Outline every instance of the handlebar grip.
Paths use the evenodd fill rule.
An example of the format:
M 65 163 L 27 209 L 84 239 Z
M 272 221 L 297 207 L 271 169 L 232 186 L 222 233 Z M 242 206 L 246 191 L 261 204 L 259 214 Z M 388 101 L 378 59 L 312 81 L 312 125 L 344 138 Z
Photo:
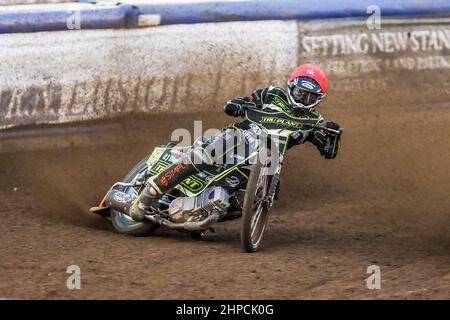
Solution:
M 330 132 L 341 135 L 343 131 L 343 128 L 339 128 L 338 130 L 334 129 L 324 126 L 316 125 L 315 125 L 311 126 L 311 127 L 324 130 Z
M 327 131 L 329 131 L 336 134 L 341 135 L 343 131 L 343 128 L 339 128 L 338 130 L 327 128 Z

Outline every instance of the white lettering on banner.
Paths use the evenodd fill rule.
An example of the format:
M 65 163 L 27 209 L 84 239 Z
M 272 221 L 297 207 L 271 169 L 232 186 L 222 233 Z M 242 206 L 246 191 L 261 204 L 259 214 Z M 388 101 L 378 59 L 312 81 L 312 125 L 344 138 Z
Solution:
M 377 32 L 353 34 L 343 34 L 312 36 L 304 36 L 301 41 L 301 49 L 303 53 L 309 56 L 321 55 L 322 56 L 330 56 L 355 54 L 378 53 L 385 53 L 404 52 L 409 51 L 413 52 L 426 51 L 438 51 L 450 49 L 450 29 L 441 29 L 439 30 L 417 30 L 409 32 L 405 31 L 401 32 Z
M 365 81 L 361 81 L 361 79 L 357 78 L 347 78 L 334 82 L 333 87 L 336 92 L 349 91 L 353 91 L 356 86 L 359 90 L 364 91 L 370 90 L 376 88 L 380 90 L 384 90 L 389 88 L 389 84 L 384 80 L 386 79 L 378 78 L 366 79 Z
M 350 72 L 354 73 L 375 72 L 379 72 L 383 70 L 398 70 L 402 69 L 413 70 L 440 69 L 446 69 L 450 68 L 450 56 L 427 56 L 425 57 L 401 57 L 389 59 L 357 59 L 349 61 L 339 60 L 333 60 L 324 62 L 325 68 L 334 73 L 344 74 Z
M 341 78 L 350 77 L 356 77 L 361 78 L 365 73 L 378 74 L 389 71 L 412 70 L 410 71 L 441 69 L 450 69 L 450 26 L 446 25 L 434 26 L 409 26 L 395 25 L 378 30 L 366 31 L 357 33 L 351 29 L 341 29 L 338 24 L 336 33 L 332 30 L 320 31 L 320 34 L 315 35 L 315 30 L 308 31 L 308 25 L 300 29 L 305 31 L 300 40 L 300 55 L 303 60 L 312 60 L 319 64 L 332 75 L 337 75 Z M 341 90 L 352 90 L 351 85 Z

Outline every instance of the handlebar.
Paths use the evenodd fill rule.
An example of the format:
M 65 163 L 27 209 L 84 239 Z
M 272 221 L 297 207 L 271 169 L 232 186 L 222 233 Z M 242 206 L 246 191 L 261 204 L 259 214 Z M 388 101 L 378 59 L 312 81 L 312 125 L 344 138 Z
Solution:
M 327 127 L 327 126 L 315 124 L 303 123 L 300 125 L 305 126 L 307 126 L 308 127 L 322 130 L 336 134 L 340 135 L 341 134 L 343 133 L 343 128 L 339 128 L 338 130 Z M 250 105 L 245 105 L 245 104 L 241 106 L 241 107 L 245 113 L 252 109 Z
M 319 129 L 322 130 L 341 135 L 344 129 L 343 128 L 339 128 L 339 130 L 334 130 L 336 129 L 329 128 L 323 125 L 314 125 L 306 123 L 301 125 L 307 126 L 311 128 Z

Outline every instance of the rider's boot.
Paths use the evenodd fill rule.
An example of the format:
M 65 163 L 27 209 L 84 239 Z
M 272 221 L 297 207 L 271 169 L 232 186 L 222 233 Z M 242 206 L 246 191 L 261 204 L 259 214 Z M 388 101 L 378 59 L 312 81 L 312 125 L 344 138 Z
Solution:
M 177 162 L 166 169 L 155 177 L 150 179 L 140 195 L 134 202 L 129 210 L 129 214 L 132 219 L 136 221 L 143 221 L 146 212 L 152 208 L 157 198 L 180 183 L 186 178 L 193 174 L 197 173 L 204 169 L 207 165 L 205 164 L 195 165 L 190 159 L 190 157 L 184 157 Z
M 142 191 L 138 198 L 134 202 L 130 208 L 129 214 L 132 219 L 136 221 L 141 221 L 144 219 L 145 213 L 151 209 L 159 195 L 155 189 L 151 185 L 147 185 Z

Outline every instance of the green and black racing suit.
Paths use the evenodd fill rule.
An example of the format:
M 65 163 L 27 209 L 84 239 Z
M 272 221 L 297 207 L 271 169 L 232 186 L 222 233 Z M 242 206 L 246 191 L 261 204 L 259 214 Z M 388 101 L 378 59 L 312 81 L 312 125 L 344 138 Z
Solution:
M 224 112 L 231 116 L 241 116 L 245 113 L 245 108 L 252 107 L 266 111 L 283 112 L 292 117 L 297 118 L 300 122 L 303 121 L 310 123 L 315 123 L 327 126 L 334 129 L 339 129 L 338 125 L 330 122 L 326 123 L 324 119 L 319 112 L 314 109 L 310 110 L 305 110 L 298 114 L 294 114 L 293 110 L 290 106 L 286 91 L 279 87 L 269 86 L 271 87 L 255 90 L 250 97 L 240 97 L 227 101 L 224 105 Z M 340 135 L 327 133 L 315 128 L 308 130 L 300 130 L 291 136 L 291 140 L 288 143 L 288 148 L 306 142 L 310 142 L 317 147 L 322 156 L 326 159 L 334 159 L 338 152 L 340 145 Z
M 234 130 L 242 131 L 245 139 L 239 140 L 249 146 L 248 137 L 256 133 L 249 120 L 244 120 L 238 123 L 235 123 L 225 128 L 216 135 L 205 141 L 201 145 L 194 148 L 192 153 L 188 157 L 188 161 L 184 160 L 171 166 L 162 172 L 151 181 L 150 185 L 154 188 L 161 194 L 176 186 L 187 177 L 195 173 L 199 172 L 216 163 L 219 158 L 223 161 L 224 154 L 211 154 L 211 152 L 205 152 L 205 150 L 216 150 L 216 148 L 210 148 L 216 145 L 226 145 Z M 295 115 L 290 105 L 286 91 L 279 87 L 271 86 L 266 88 L 256 90 L 248 97 L 240 97 L 227 101 L 224 105 L 224 110 L 226 114 L 236 117 L 243 116 L 247 108 L 256 108 L 261 109 L 268 113 L 272 112 L 276 113 L 283 112 L 294 118 L 300 122 L 320 124 L 335 129 L 339 129 L 338 125 L 332 122 L 326 122 L 320 114 L 315 109 L 302 111 Z M 287 147 L 290 148 L 296 145 L 309 142 L 316 146 L 322 156 L 326 159 L 334 159 L 338 152 L 340 145 L 340 134 L 331 134 L 315 128 L 307 130 L 300 130 L 291 135 Z M 225 147 L 220 150 L 227 150 Z

